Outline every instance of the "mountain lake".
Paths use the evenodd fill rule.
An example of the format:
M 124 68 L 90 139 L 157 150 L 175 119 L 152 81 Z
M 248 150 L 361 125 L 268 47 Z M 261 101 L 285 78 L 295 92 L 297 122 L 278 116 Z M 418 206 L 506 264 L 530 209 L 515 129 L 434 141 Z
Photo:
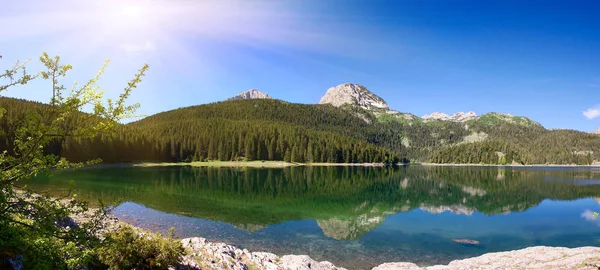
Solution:
M 319 261 L 326 260 L 350 269 L 366 269 L 385 262 L 408 261 L 423 265 L 445 264 L 453 260 L 476 256 L 489 252 L 505 251 L 540 245 L 574 247 L 600 244 L 600 219 L 592 213 L 600 211 L 600 168 L 582 167 L 444 167 L 411 165 L 400 167 L 299 167 L 277 168 L 206 168 L 183 166 L 161 167 L 103 167 L 61 171 L 49 176 L 39 176 L 24 183 L 33 190 L 59 196 L 70 190 L 94 206 L 100 201 L 114 207 L 112 214 L 124 221 L 143 228 L 164 232 L 173 226 L 179 237 L 204 237 L 211 241 L 223 242 L 253 251 L 264 251 L 278 254 L 306 254 Z M 475 240 L 478 244 L 457 243 L 457 239 Z

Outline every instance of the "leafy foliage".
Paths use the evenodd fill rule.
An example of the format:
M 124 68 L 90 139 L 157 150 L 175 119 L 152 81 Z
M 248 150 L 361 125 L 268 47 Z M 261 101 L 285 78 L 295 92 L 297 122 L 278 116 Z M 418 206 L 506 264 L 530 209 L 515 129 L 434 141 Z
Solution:
M 102 243 L 94 252 L 97 256 L 100 262 L 109 269 L 113 270 L 124 269 L 168 269 L 168 266 L 177 264 L 184 253 L 182 245 L 175 239 L 173 230 L 171 230 L 168 237 L 164 238 L 159 234 L 145 234 L 128 225 L 123 225 L 120 229 L 110 232 L 105 235 L 106 239 Z
M 22 262 L 27 269 L 60 269 L 98 266 L 98 258 L 108 266 L 120 264 L 119 258 L 106 257 L 105 254 L 120 253 L 123 245 L 131 243 L 139 244 L 141 249 L 131 254 L 127 261 L 136 265 L 149 265 L 160 268 L 166 268 L 166 264 L 176 262 L 180 253 L 174 241 L 161 239 L 158 235 L 150 239 L 142 235 L 131 236 L 131 230 L 125 228 L 111 233 L 104 240 L 99 236 L 107 227 L 107 210 L 100 204 L 97 210 L 89 209 L 87 203 L 78 201 L 76 194 L 68 192 L 63 197 L 52 197 L 32 192 L 25 186 L 19 185 L 22 181 L 43 173 L 50 173 L 62 169 L 79 167 L 97 162 L 81 160 L 77 163 L 70 162 L 59 152 L 67 141 L 75 139 L 82 140 L 100 135 L 111 136 L 122 118 L 131 117 L 139 105 L 127 105 L 126 101 L 145 73 L 149 66 L 142 67 L 117 100 L 104 100 L 103 91 L 96 85 L 108 62 L 100 70 L 97 75 L 81 86 L 74 84 L 66 95 L 67 88 L 59 82 L 72 67 L 61 63 L 59 57 L 51 57 L 45 53 L 39 58 L 45 69 L 35 75 L 30 75 L 23 64 L 18 63 L 0 76 L 0 92 L 38 78 L 49 80 L 52 86 L 52 97 L 49 104 L 29 103 L 24 107 L 22 102 L 4 98 L 0 115 L 3 139 L 0 143 L 4 150 L 0 155 L 0 248 L 0 261 L 4 262 L 6 257 L 15 258 L 22 255 Z M 82 113 L 84 108 L 91 108 L 91 113 Z M 81 217 L 76 223 L 73 217 Z

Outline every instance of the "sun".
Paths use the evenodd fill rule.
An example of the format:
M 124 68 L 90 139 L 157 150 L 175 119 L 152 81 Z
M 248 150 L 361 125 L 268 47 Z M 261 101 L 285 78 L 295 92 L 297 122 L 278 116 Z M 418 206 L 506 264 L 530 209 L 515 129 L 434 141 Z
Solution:
M 137 20 L 144 19 L 146 16 L 147 11 L 145 9 L 141 4 L 126 3 L 121 6 L 122 7 L 117 7 L 117 13 L 118 17 L 119 17 L 125 21 L 128 20 Z
M 145 5 L 141 2 L 126 2 L 122 3 L 117 3 L 111 6 L 108 10 L 104 11 L 106 17 L 110 20 L 109 23 L 114 25 L 119 28 L 138 27 L 143 27 L 147 25 L 150 21 L 150 17 L 152 16 L 152 12 L 149 7 Z

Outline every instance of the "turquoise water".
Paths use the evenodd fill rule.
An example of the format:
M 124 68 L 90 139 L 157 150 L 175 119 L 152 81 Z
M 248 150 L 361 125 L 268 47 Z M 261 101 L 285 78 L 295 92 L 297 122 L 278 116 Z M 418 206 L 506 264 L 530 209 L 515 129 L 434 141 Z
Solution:
M 600 211 L 600 206 L 595 197 L 600 197 L 600 170 L 592 168 L 507 168 L 485 167 L 433 167 L 410 166 L 397 168 L 301 167 L 279 169 L 163 167 L 141 168 L 99 168 L 60 172 L 51 177 L 39 177 L 28 182 L 29 186 L 39 191 L 46 190 L 56 195 L 69 186 L 82 198 L 94 203 L 99 199 L 114 206 L 113 214 L 138 226 L 160 231 L 173 227 L 181 237 L 201 236 L 214 241 L 221 241 L 254 251 L 267 251 L 279 254 L 306 254 L 318 260 L 327 260 L 350 269 L 367 268 L 389 261 L 410 261 L 422 265 L 438 264 L 489 252 L 510 250 L 539 245 L 575 247 L 600 244 L 600 220 L 591 213 Z M 477 240 L 481 244 L 476 246 L 461 245 L 451 240 L 456 238 Z

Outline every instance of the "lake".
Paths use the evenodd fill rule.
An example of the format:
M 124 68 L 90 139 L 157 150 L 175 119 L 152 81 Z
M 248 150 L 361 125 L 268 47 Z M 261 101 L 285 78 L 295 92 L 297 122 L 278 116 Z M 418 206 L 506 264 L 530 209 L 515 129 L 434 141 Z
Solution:
M 115 167 L 91 168 L 58 172 L 51 176 L 40 176 L 25 183 L 35 191 L 59 195 L 70 188 L 81 198 L 94 204 L 99 200 L 115 207 L 113 214 L 123 220 L 144 228 L 162 232 L 173 226 L 180 237 L 199 236 L 255 251 L 265 251 L 277 254 L 306 254 L 317 260 L 326 260 L 350 269 L 366 269 L 385 262 L 410 261 L 422 265 L 440 264 L 489 252 L 504 251 L 539 245 L 575 247 L 600 244 L 600 220 L 592 214 L 600 210 L 600 175 L 600 168 L 448 167 L 407 166 L 403 167 L 299 167 L 262 169 L 258 168 L 207 168 L 175 166 L 171 167 Z M 480 245 L 472 246 L 455 243 L 456 238 L 478 240 Z

